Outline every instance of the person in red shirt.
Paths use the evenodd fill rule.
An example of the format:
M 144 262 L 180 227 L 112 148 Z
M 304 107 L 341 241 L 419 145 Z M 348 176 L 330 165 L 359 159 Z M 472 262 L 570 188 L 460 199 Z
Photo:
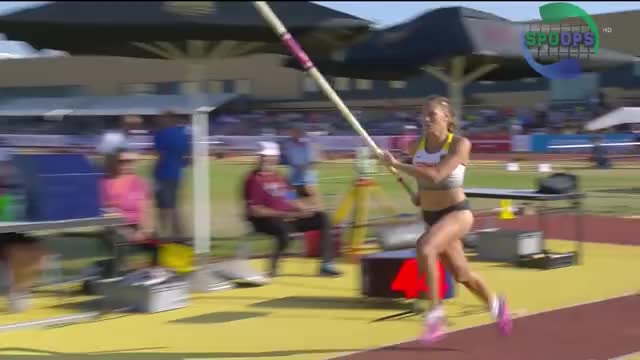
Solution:
M 258 153 L 259 157 L 257 167 L 251 171 L 244 183 L 244 198 L 246 206 L 246 217 L 257 232 L 264 233 L 275 236 L 277 241 L 276 249 L 272 257 L 270 273 L 271 277 L 277 276 L 277 263 L 283 252 L 288 246 L 291 233 L 317 230 L 321 231 L 321 243 L 322 261 L 320 269 L 320 276 L 338 276 L 342 274 L 335 268 L 333 261 L 334 256 L 330 228 L 330 220 L 326 213 L 295 200 L 295 189 L 276 170 L 279 160 L 280 152 L 278 144 L 271 142 L 260 142 L 261 149 Z

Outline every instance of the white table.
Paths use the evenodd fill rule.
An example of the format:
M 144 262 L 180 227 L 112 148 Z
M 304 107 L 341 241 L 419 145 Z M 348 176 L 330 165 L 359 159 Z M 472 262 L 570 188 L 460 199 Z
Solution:
M 6 222 L 0 221 L 0 233 L 27 233 L 25 232 L 55 231 L 97 227 L 102 228 L 109 228 L 128 224 L 124 218 L 115 216 L 109 216 L 107 217 L 86 218 L 55 221 L 23 222 Z M 40 326 L 49 326 L 69 323 L 91 319 L 99 316 L 99 311 L 92 311 L 75 315 L 71 315 L 34 321 L 23 322 L 14 324 L 0 326 L 0 332 L 20 329 L 29 327 Z

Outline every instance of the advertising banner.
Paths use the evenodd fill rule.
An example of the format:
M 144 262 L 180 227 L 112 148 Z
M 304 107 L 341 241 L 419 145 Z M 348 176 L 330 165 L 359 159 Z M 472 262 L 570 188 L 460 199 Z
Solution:
M 395 136 L 389 136 L 387 142 L 388 140 L 388 148 L 391 150 L 398 150 L 408 154 L 409 150 L 409 144 L 420 136 L 416 135 L 397 135 Z
M 320 146 L 321 149 L 325 151 L 331 150 L 332 151 L 350 151 L 363 146 L 367 146 L 367 145 L 363 137 L 357 136 L 317 136 L 312 138 L 314 143 Z M 389 148 L 389 136 L 373 136 L 372 139 L 380 148 L 384 150 Z
M 530 152 L 531 150 L 531 136 L 529 135 L 513 135 L 512 138 L 511 147 L 511 151 L 514 152 Z
M 591 147 L 584 145 L 591 145 L 594 136 L 587 134 L 559 135 L 536 134 L 531 136 L 531 148 L 533 152 L 544 153 L 587 153 L 591 152 Z M 631 142 L 635 141 L 634 134 L 628 133 L 617 133 L 613 134 L 601 134 L 603 144 L 612 143 L 617 144 Z M 610 153 L 627 153 L 635 151 L 634 146 L 608 146 L 606 150 Z M 553 148 L 553 146 L 562 146 L 559 148 Z M 561 147 L 563 146 L 577 146 L 575 147 Z
M 67 147 L 67 144 L 71 142 L 67 136 L 57 135 L 0 135 L 0 145 L 7 147 Z
M 474 134 L 467 137 L 472 142 L 472 150 L 477 153 L 489 153 L 510 152 L 511 150 L 512 136 L 507 133 L 489 133 L 485 134 Z

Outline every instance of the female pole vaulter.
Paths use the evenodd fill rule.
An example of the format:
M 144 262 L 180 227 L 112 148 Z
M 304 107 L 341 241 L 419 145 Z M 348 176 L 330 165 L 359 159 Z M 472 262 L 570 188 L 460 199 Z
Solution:
M 453 135 L 456 115 L 447 98 L 436 96 L 427 99 L 423 109 L 423 136 L 410 144 L 410 151 L 413 155 L 413 164 L 404 164 L 394 158 L 390 152 L 385 152 L 383 160 L 385 164 L 416 178 L 418 182 L 419 192 L 413 200 L 416 205 L 422 208 L 424 221 L 429 225 L 428 230 L 417 240 L 417 259 L 421 273 L 426 272 L 429 299 L 431 299 L 430 306 L 425 315 L 424 331 L 420 338 L 427 343 L 431 343 L 441 338 L 445 332 L 445 315 L 439 295 L 437 276 L 439 259 L 445 268 L 453 275 L 455 279 L 485 303 L 492 316 L 496 320 L 500 332 L 504 335 L 510 334 L 512 325 L 505 298 L 491 292 L 483 279 L 476 273 L 472 271 L 464 253 L 462 237 L 471 230 L 474 218 L 463 188 L 466 165 L 470 156 L 471 144 L 468 139 Z

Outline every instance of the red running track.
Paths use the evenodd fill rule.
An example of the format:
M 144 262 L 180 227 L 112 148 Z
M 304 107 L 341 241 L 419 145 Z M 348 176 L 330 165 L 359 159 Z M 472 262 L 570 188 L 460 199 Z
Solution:
M 635 219 L 596 215 L 583 215 L 582 219 L 583 229 L 583 241 L 591 242 L 621 244 L 626 245 L 640 245 L 640 219 Z M 575 215 L 550 215 L 545 217 L 545 227 L 546 229 L 545 238 L 552 239 L 557 239 L 576 240 Z M 509 220 L 496 220 L 496 226 L 502 228 L 514 230 L 535 230 L 539 229 L 539 220 L 538 216 L 532 215 L 520 216 L 515 219 Z M 475 225 L 476 229 L 486 227 L 486 220 L 482 219 L 478 219 Z
M 537 360 L 605 360 L 640 351 L 640 295 L 631 295 L 623 297 L 523 317 L 515 320 L 513 334 L 508 337 L 500 337 L 494 324 L 490 324 L 451 333 L 445 338 L 430 348 L 417 341 L 412 341 L 344 356 L 337 358 L 344 360 Z

